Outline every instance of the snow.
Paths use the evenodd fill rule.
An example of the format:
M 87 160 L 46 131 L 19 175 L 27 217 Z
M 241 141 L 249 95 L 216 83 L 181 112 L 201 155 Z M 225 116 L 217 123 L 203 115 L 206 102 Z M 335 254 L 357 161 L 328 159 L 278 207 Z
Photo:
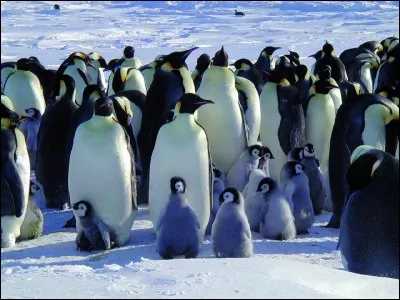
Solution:
M 253 232 L 254 256 L 246 259 L 218 259 L 212 254 L 210 237 L 206 236 L 199 256 L 195 259 L 162 260 L 157 253 L 157 247 L 147 206 L 140 206 L 132 229 L 129 244 L 106 252 L 80 252 L 76 250 L 74 229 L 63 229 L 63 225 L 72 215 L 71 211 L 59 211 L 45 208 L 44 203 L 40 203 L 45 219 L 43 236 L 33 240 L 20 242 L 13 248 L 1 249 L 1 298 L 10 298 L 235 298 L 399 298 L 399 280 L 355 274 L 344 270 L 337 244 L 339 231 L 322 227 L 327 224 L 332 213 L 326 212 L 318 216 L 308 235 L 302 235 L 291 241 L 270 241 Z M 347 48 L 356 47 L 365 41 L 374 40 L 380 41 L 389 36 L 398 35 L 399 21 L 399 3 L 394 1 L 323 2 L 319 1 L 299 2 L 270 1 L 266 2 L 212 1 L 180 2 L 102 1 L 60 2 L 60 11 L 53 10 L 54 1 L 17 2 L 1 1 L 1 62 L 12 61 L 22 57 L 37 56 L 46 67 L 56 68 L 67 55 L 74 51 L 95 51 L 104 56 L 107 61 L 121 56 L 125 45 L 134 45 L 137 55 L 145 65 L 158 55 L 186 49 L 196 46 L 201 47 L 190 55 L 187 61 L 189 69 L 193 69 L 198 56 L 205 52 L 212 56 L 223 44 L 231 62 L 244 57 L 254 61 L 265 46 L 281 46 L 274 56 L 287 54 L 289 50 L 299 51 L 301 62 L 310 67 L 314 60 L 307 57 L 318 51 L 327 40 L 333 44 L 338 55 Z M 234 17 L 234 9 L 245 12 L 246 17 Z

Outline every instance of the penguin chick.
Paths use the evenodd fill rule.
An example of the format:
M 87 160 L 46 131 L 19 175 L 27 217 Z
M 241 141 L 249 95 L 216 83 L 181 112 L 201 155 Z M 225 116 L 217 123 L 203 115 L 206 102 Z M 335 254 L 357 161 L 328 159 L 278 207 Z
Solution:
M 226 188 L 221 194 L 219 198 L 220 206 L 212 228 L 212 248 L 216 257 L 249 257 L 253 255 L 253 245 L 251 232 L 249 223 L 244 210 L 244 200 L 242 195 L 236 188 Z
M 310 228 L 315 221 L 315 217 L 310 195 L 309 182 L 307 175 L 304 172 L 304 165 L 298 162 L 288 162 L 282 167 L 281 174 L 281 184 L 284 195 L 291 206 L 295 222 L 297 234 L 308 233 L 308 228 Z
M 245 211 L 247 218 L 249 222 L 250 228 L 252 231 L 259 232 L 261 218 L 261 214 L 260 213 L 262 209 L 262 207 L 264 203 L 265 202 L 263 193 L 260 193 L 261 189 L 260 188 L 260 183 L 267 178 L 265 177 L 260 180 L 254 193 L 248 194 L 246 198 L 245 199 Z
M 222 169 L 217 166 L 214 162 L 212 162 L 212 166 L 213 174 L 217 177 L 221 179 L 221 180 L 225 187 L 226 185 L 226 178 L 225 174 Z M 219 198 L 218 196 L 217 199 Z
M 243 152 L 235 164 L 231 167 L 226 176 L 227 186 L 235 188 L 241 191 L 243 190 L 248 181 L 251 170 L 256 169 L 258 165 L 260 157 L 263 155 L 263 150 L 262 146 L 256 144 L 251 146 Z
M 164 259 L 171 259 L 176 256 L 184 255 L 187 258 L 196 258 L 202 244 L 202 239 L 199 221 L 193 209 L 190 205 L 185 194 L 186 188 L 186 184 L 184 179 L 180 177 L 172 177 L 170 180 L 170 185 L 171 193 L 169 197 L 169 201 L 161 213 L 157 223 L 156 231 L 157 235 L 158 253 Z
M 259 231 L 263 237 L 268 239 L 285 240 L 296 238 L 296 229 L 293 215 L 288 202 L 284 197 L 276 181 L 271 178 L 263 178 L 259 184 L 257 191 L 262 195 L 263 199 L 261 207 L 260 216 Z
M 86 201 L 80 201 L 75 203 L 72 207 L 76 212 L 76 216 L 78 216 L 82 227 L 81 231 L 79 231 L 76 238 L 77 250 L 84 251 L 88 251 L 100 249 L 107 250 L 111 248 L 110 232 L 107 226 L 98 218 L 93 209 L 91 204 Z
M 219 208 L 219 197 L 225 188 L 225 184 L 223 182 L 221 178 L 222 172 L 215 168 L 213 164 L 213 195 L 212 210 L 210 216 L 209 222 L 206 229 L 206 235 L 210 235 L 211 233 L 212 225 L 214 221 Z
M 270 149 L 266 146 L 263 146 L 263 154 L 259 161 L 258 169 L 259 169 L 263 170 L 267 177 L 270 177 L 270 173 L 269 164 L 270 159 L 274 159 L 275 158 L 272 153 Z
M 245 199 L 255 193 L 259 183 L 263 178 L 267 177 L 265 172 L 263 170 L 259 169 L 253 169 L 250 173 L 248 182 L 243 190 L 242 194 L 244 198 Z

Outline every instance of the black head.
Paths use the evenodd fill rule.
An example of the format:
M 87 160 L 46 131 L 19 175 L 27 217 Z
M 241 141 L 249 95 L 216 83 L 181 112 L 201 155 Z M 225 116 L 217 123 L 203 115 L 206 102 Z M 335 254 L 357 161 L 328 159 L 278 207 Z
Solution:
M 247 65 L 248 67 L 253 68 L 254 68 L 254 65 L 250 60 L 243 58 L 238 60 L 234 63 L 236 70 L 242 69 L 243 66 L 245 70 Z
M 75 80 L 70 76 L 66 74 L 64 74 L 60 77 L 59 82 L 59 88 L 61 89 L 64 84 L 65 91 L 68 93 L 69 92 L 73 93 L 72 92 L 74 91 L 75 87 Z
M 338 88 L 337 86 L 333 85 L 328 81 L 324 80 L 319 80 L 314 83 L 315 92 L 318 94 L 326 94 L 330 93 L 328 92 L 334 88 Z
M 303 153 L 304 157 L 315 157 L 315 152 L 313 144 L 312 144 L 309 143 L 305 145 L 303 149 Z
M 322 49 L 322 50 L 324 53 L 325 54 L 332 54 L 334 50 L 333 45 L 329 43 L 328 42 L 327 40 Z
M 248 149 L 249 155 L 254 159 L 258 159 L 262 157 L 263 155 L 263 149 L 261 145 L 255 144 L 256 145 L 251 145 Z
M 239 191 L 235 188 L 229 187 L 231 188 L 227 188 L 220 194 L 219 199 L 220 206 L 223 203 L 231 203 L 240 204 L 243 198 L 243 197 Z
M 32 181 L 30 181 L 30 187 L 29 194 L 32 195 L 36 194 L 36 192 L 41 188 Z
M 298 53 L 294 51 L 290 51 L 289 49 L 289 53 L 290 53 L 288 56 L 292 64 L 296 65 L 296 66 L 300 64 L 300 60 L 299 62 L 300 57 Z
M 93 85 L 90 85 L 86 86 L 83 92 L 83 99 L 90 99 L 94 100 L 92 102 L 96 101 L 98 99 L 102 96 L 102 93 L 97 85 L 91 84 Z
M 267 193 L 272 191 L 277 188 L 277 182 L 271 178 L 269 177 L 264 177 L 259 183 L 256 191 L 258 192 Z
M 111 98 L 103 95 L 98 99 L 95 102 L 95 110 L 94 114 L 98 116 L 108 117 L 109 116 L 114 112 L 113 102 Z
M 214 66 L 227 67 L 228 65 L 228 55 L 226 51 L 225 52 L 223 45 L 220 50 L 216 52 L 214 57 L 212 61 L 212 62 Z
M 89 61 L 89 58 L 87 54 L 86 54 L 82 52 L 79 51 L 71 53 L 69 57 L 68 58 L 70 62 L 73 62 L 74 59 L 82 60 L 86 65 Z
M 308 57 L 312 57 L 316 59 L 317 60 L 321 58 L 323 54 L 323 52 L 324 51 L 320 50 L 318 51 L 314 54 L 313 54 Z
M 293 176 L 295 176 L 303 172 L 305 168 L 305 166 L 299 162 L 291 161 L 290 161 L 286 163 L 288 167 L 290 174 L 291 178 Z
M 270 149 L 266 146 L 261 147 L 263 148 L 263 157 L 265 157 L 267 159 L 273 159 L 275 158 L 272 153 Z
M 205 53 L 204 53 L 198 57 L 197 62 L 196 69 L 201 73 L 205 71 L 210 65 L 211 63 L 211 59 L 209 55 Z
M 170 185 L 171 193 L 174 194 L 181 193 L 185 193 L 186 188 L 186 184 L 185 180 L 181 177 L 172 177 L 170 180 Z
M 271 71 L 266 71 L 262 70 L 262 74 L 267 80 L 267 82 L 272 82 L 278 84 L 280 84 L 285 78 L 285 77 L 282 72 L 278 69 L 275 69 Z
M 107 68 L 108 65 L 107 64 L 105 60 L 102 56 L 95 52 L 90 52 L 88 55 L 90 61 L 98 61 L 100 65 L 101 68 Z
M 331 78 L 331 74 L 332 70 L 331 66 L 327 65 L 324 65 L 320 70 L 318 73 L 319 80 L 326 80 Z
M 32 69 L 44 70 L 46 69 L 41 63 L 38 58 L 34 56 L 31 56 L 27 59 L 31 60 L 31 69 L 34 68 Z
M 162 61 L 162 65 L 163 64 L 169 63 L 172 69 L 178 69 L 185 66 L 186 64 L 185 62 L 190 53 L 199 48 L 195 47 L 184 51 L 174 52 L 173 52 L 163 57 Z
M 301 65 L 297 65 L 294 70 L 295 74 L 299 77 L 297 78 L 304 78 L 306 75 L 308 71 L 308 70 L 307 66 L 300 64 Z
M 33 107 L 34 108 L 25 109 L 25 111 L 30 118 L 34 120 L 38 120 L 40 118 L 41 114 L 39 110 Z
M 54 9 L 59 10 L 60 10 L 60 6 L 57 4 L 55 4 L 54 7 Z
M 135 53 L 135 50 L 133 46 L 126 46 L 123 52 L 123 55 L 124 57 L 130 59 L 128 58 L 133 58 Z
M 118 63 L 120 60 L 120 59 L 115 58 L 117 59 L 111 59 L 108 63 L 106 68 L 104 69 L 107 70 L 112 70 L 118 67 L 119 66 Z
M 31 60 L 27 58 L 22 58 L 18 60 L 16 64 L 17 70 L 28 71 L 32 70 L 31 69 L 31 66 L 32 60 Z
M 222 172 L 218 169 L 216 167 L 214 163 L 212 163 L 212 169 L 215 177 L 221 178 L 220 177 L 222 176 Z
M 269 55 L 269 56 L 273 54 L 276 50 L 281 49 L 281 47 L 278 47 L 269 46 L 265 47 L 262 51 L 263 52 L 265 52 L 265 54 Z
M 92 207 L 90 203 L 86 201 L 80 201 L 73 204 L 72 208 L 76 213 L 79 217 L 86 217 L 91 215 L 92 211 Z
M 183 95 L 182 95 L 177 104 L 177 109 L 181 114 L 184 113 L 194 114 L 196 110 L 200 107 L 205 104 L 213 104 L 214 102 L 210 100 L 206 100 L 195 94 L 191 93 L 187 93 Z

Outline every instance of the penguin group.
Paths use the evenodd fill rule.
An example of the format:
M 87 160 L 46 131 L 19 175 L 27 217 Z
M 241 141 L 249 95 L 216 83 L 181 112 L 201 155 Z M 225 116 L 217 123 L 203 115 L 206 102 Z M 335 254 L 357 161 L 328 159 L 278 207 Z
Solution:
M 301 63 L 301 55 L 294 51 L 274 58 L 274 52 L 282 48 L 269 45 L 253 60 L 242 57 L 230 63 L 227 49 L 223 45 L 215 54 L 202 52 L 192 73 L 185 61 L 198 47 L 158 55 L 152 62 L 142 66 L 133 46 L 125 46 L 121 57 L 108 62 L 98 53 L 72 52 L 56 70 L 46 69 L 35 56 L 1 64 L 2 175 L 1 190 L 1 245 L 8 248 L 21 239 L 36 238 L 43 232 L 43 217 L 35 200 L 39 192 L 46 207 L 73 211 L 73 216 L 65 226 L 76 227 L 76 248 L 80 251 L 107 250 L 128 244 L 139 204 L 147 204 L 156 240 L 158 253 L 163 260 L 177 257 L 194 258 L 201 253 L 204 236 L 210 235 L 215 257 L 249 257 L 254 254 L 252 236 L 255 232 L 266 239 L 277 240 L 295 239 L 300 235 L 309 234 L 317 216 L 325 210 L 333 214 L 326 227 L 340 229 L 339 246 L 345 267 L 351 272 L 398 278 L 399 256 L 398 232 L 399 214 L 398 173 L 400 56 L 398 38 L 390 37 L 380 41 L 369 41 L 336 55 L 334 45 L 327 40 L 312 57 L 316 60 L 311 70 Z M 35 174 L 35 183 L 30 182 L 30 170 Z

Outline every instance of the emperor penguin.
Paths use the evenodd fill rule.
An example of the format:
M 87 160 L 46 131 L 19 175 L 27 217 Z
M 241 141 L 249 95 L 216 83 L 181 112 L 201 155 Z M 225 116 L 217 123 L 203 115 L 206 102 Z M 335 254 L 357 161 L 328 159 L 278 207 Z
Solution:
M 260 132 L 261 115 L 260 108 L 260 103 L 259 96 L 254 86 L 251 81 L 243 77 L 235 76 L 235 86 L 239 94 L 239 100 L 242 106 L 243 111 L 245 120 L 246 129 L 248 132 L 248 142 L 250 146 L 257 143 Z
M 264 238 L 276 240 L 285 240 L 294 239 L 297 234 L 293 215 L 287 199 L 285 199 L 276 181 L 270 178 L 264 178 L 259 184 L 257 191 L 262 195 L 263 199 L 261 207 L 260 213 L 259 231 Z
M 399 160 L 381 150 L 363 144 L 354 150 L 351 157 L 351 163 L 346 175 L 346 181 L 349 187 L 349 193 L 340 224 L 339 242 L 338 247 L 340 251 L 344 267 L 351 272 L 373 276 L 389 277 L 399 279 L 399 164 Z
M 253 245 L 252 236 L 248 220 L 244 210 L 244 200 L 242 194 L 237 190 L 233 188 L 226 188 L 221 194 L 219 198 L 220 206 L 212 228 L 211 238 L 212 242 L 212 249 L 216 257 L 221 258 L 225 258 L 229 257 L 238 258 L 251 257 L 253 254 Z
M 260 72 L 265 71 L 271 71 L 275 69 L 275 64 L 276 60 L 273 55 L 273 53 L 277 50 L 282 48 L 280 47 L 266 46 L 261 52 L 255 64 L 254 65 Z
M 144 78 L 140 70 L 130 67 L 122 67 L 113 71 L 110 75 L 108 80 L 108 84 L 107 95 L 112 95 L 121 91 L 130 90 L 135 90 L 139 91 L 145 95 L 147 94 L 147 91 Z
M 54 91 L 54 84 L 56 72 L 56 70 L 52 69 L 46 69 L 41 63 L 38 58 L 34 56 L 30 56 L 28 59 L 31 61 L 30 64 L 30 71 L 34 73 L 38 78 L 40 82 L 43 89 L 43 93 L 45 101 L 47 106 L 51 103 L 51 99 Z
M 323 55 L 320 59 L 316 61 L 314 72 L 314 75 L 318 74 L 321 68 L 322 68 L 326 65 L 329 65 L 332 69 L 332 76 L 339 85 L 342 81 L 348 80 L 345 67 L 340 58 L 336 56 L 333 45 L 327 42 L 324 44 L 322 49 Z
M 11 100 L 6 95 L 1 95 L 0 113 L 1 121 L 1 248 L 13 247 L 20 236 L 20 229 L 25 217 L 28 203 L 30 174 L 30 162 L 24 136 L 21 131 L 16 127 L 21 117 L 14 110 Z
M 396 54 L 394 50 L 393 52 L 387 52 L 387 58 L 381 62 L 377 71 L 375 79 L 373 86 L 373 91 L 375 92 L 380 89 L 384 86 L 388 86 L 392 85 L 395 86 L 398 84 L 399 72 L 400 58 L 398 53 Z M 399 45 L 395 48 L 400 49 Z
M 36 169 L 35 168 L 35 161 L 37 149 L 37 137 L 41 121 L 42 116 L 39 110 L 35 108 L 30 108 L 25 110 L 29 117 L 24 120 L 18 127 L 24 135 L 26 140 L 27 148 L 30 160 L 30 165 L 32 170 Z
M 60 77 L 60 97 L 54 104 L 48 107 L 42 116 L 37 141 L 37 148 L 35 164 L 35 170 L 36 178 L 42 186 L 46 201 L 47 207 L 62 209 L 67 207 L 69 203 L 68 184 L 68 167 L 66 157 L 66 152 L 67 146 L 66 144 L 68 132 L 70 128 L 70 120 L 72 116 L 78 108 L 75 102 L 75 92 L 76 94 L 75 82 L 71 76 L 65 74 Z
M 184 178 L 187 186 L 185 193 L 189 202 L 197 216 L 200 226 L 200 233 L 203 238 L 208 223 L 212 206 L 212 173 L 211 158 L 209 150 L 209 143 L 207 135 L 204 129 L 197 122 L 194 115 L 196 110 L 203 105 L 213 103 L 212 101 L 203 99 L 199 96 L 193 93 L 187 93 L 182 96 L 176 106 L 176 115 L 172 121 L 163 125 L 159 131 L 151 158 L 149 170 L 149 206 L 150 218 L 155 229 L 162 210 L 168 200 L 167 196 L 170 192 L 170 182 L 167 178 L 178 176 Z M 165 157 L 169 156 L 169 163 L 165 165 Z
M 154 61 L 150 62 L 150 63 L 143 66 L 139 69 L 141 72 L 144 78 L 147 91 L 149 89 L 153 80 L 156 69 L 160 68 L 163 62 L 163 58 L 167 55 L 157 55 Z
M 150 87 L 147 92 L 147 96 L 143 111 L 142 121 L 138 137 L 138 141 L 143 169 L 143 184 L 141 188 L 141 201 L 148 203 L 148 180 L 150 160 L 159 130 L 162 125 L 162 121 L 166 112 L 174 109 L 181 96 L 187 93 L 195 93 L 194 83 L 186 66 L 185 61 L 192 51 L 198 49 L 195 47 L 184 51 L 173 52 L 166 56 L 164 56 L 160 67 L 155 71 L 154 78 Z
M 315 54 L 309 55 L 309 57 L 313 57 L 316 61 L 313 64 L 310 69 L 311 74 L 314 76 L 313 74 L 314 74 L 315 67 L 316 63 L 324 54 L 322 50 L 318 50 Z
M 383 45 L 378 41 L 369 41 L 365 42 L 360 45 L 359 44 L 359 48 L 365 48 L 373 52 L 378 55 L 379 53 L 383 51 Z
M 72 208 L 78 217 L 81 225 L 81 228 L 77 235 L 76 240 L 77 250 L 81 251 L 104 250 L 109 250 L 114 243 L 111 241 L 115 238 L 108 227 L 97 215 L 92 206 L 89 202 L 83 200 L 75 203 Z
M 259 95 L 260 95 L 263 87 L 265 83 L 264 84 L 263 78 L 260 72 L 253 64 L 250 60 L 243 58 L 242 59 L 236 60 L 234 64 L 236 70 L 235 73 L 236 76 L 245 78 L 252 82 L 255 87 L 258 94 Z
M 210 235 L 211 233 L 212 226 L 219 208 L 219 198 L 220 194 L 224 191 L 226 187 L 223 180 L 222 176 L 222 172 L 217 169 L 213 166 L 213 192 L 212 209 L 210 214 L 210 218 L 206 229 L 205 235 Z
M 345 175 L 350 163 L 351 153 L 360 145 L 368 145 L 384 151 L 386 144 L 386 125 L 395 120 L 399 120 L 399 110 L 398 106 L 389 100 L 382 96 L 377 94 L 361 94 L 354 96 L 340 107 L 337 114 L 331 136 L 329 156 L 329 187 L 333 209 L 333 214 L 327 226 L 328 227 L 339 228 L 341 216 L 346 197 L 346 186 Z
M 304 165 L 298 162 L 291 161 L 286 163 L 282 168 L 281 173 L 281 186 L 285 197 L 288 201 L 293 213 L 297 234 L 301 234 L 308 233 L 308 229 L 311 227 L 315 220 L 315 216 L 310 195 L 309 182 L 307 175 L 304 172 Z
M 203 53 L 198 57 L 196 66 L 191 75 L 192 78 L 195 86 L 195 90 L 197 91 L 200 85 L 204 72 L 208 69 L 211 64 L 211 59 L 209 55 L 205 53 Z
M 213 174 L 221 180 L 225 187 L 226 185 L 226 176 L 224 172 L 223 172 L 221 168 L 214 164 L 216 163 L 212 162 L 212 166 Z
M 16 113 L 22 116 L 26 116 L 27 114 L 25 110 L 32 108 L 36 108 L 42 115 L 46 107 L 46 103 L 44 97 L 42 87 L 38 78 L 34 73 L 30 71 L 31 61 L 25 58 L 20 58 L 16 64 L 16 70 L 10 74 L 4 87 L 4 94 L 10 98 L 13 103 L 13 106 Z
M 306 123 L 302 106 L 297 99 L 298 91 L 296 87 L 290 85 L 287 79 L 278 71 L 274 69 L 269 76 L 269 80 L 264 87 L 260 97 L 261 116 L 260 138 L 263 145 L 268 145 L 275 158 L 270 163 L 270 167 L 271 177 L 279 182 L 280 180 L 280 171 L 283 165 L 287 160 L 287 155 L 293 147 L 302 147 L 306 142 L 305 128 Z
M 202 245 L 202 238 L 200 226 L 197 216 L 189 202 L 186 193 L 186 184 L 184 179 L 180 177 L 172 177 L 170 180 L 170 186 L 171 192 L 168 197 L 169 199 L 162 212 L 161 213 L 156 226 L 158 253 L 164 259 L 171 259 L 177 256 L 183 255 L 187 258 L 196 258 Z
M 93 83 L 97 83 L 99 79 L 99 71 L 101 73 L 100 74 L 104 72 L 102 71 L 107 68 L 107 63 L 103 56 L 102 56 L 96 52 L 90 52 L 88 55 L 87 71 Z
M 88 72 L 86 65 L 89 59 L 87 55 L 81 52 L 73 52 L 67 57 L 59 67 L 55 75 L 56 79 L 54 89 L 53 97 L 57 98 L 60 92 L 59 79 L 63 74 L 69 75 L 74 79 L 76 91 L 75 100 L 78 105 L 81 105 L 83 97 L 83 92 L 86 86 L 92 84 L 93 82 Z
M 262 170 L 266 175 L 267 177 L 271 177 L 270 175 L 270 171 L 269 164 L 270 160 L 275 158 L 272 153 L 270 149 L 266 146 L 263 146 L 263 154 L 259 161 L 259 163 L 258 168 Z
M 124 49 L 123 53 L 123 57 L 120 59 L 118 63 L 117 63 L 119 67 L 130 67 L 139 70 L 142 65 L 141 61 L 136 57 L 135 56 L 135 50 L 133 46 L 126 46 Z
M 305 103 L 307 99 L 305 98 L 308 97 L 308 92 L 310 88 L 315 81 L 315 77 L 312 77 L 310 72 L 308 70 L 307 66 L 303 65 L 299 65 L 294 68 L 295 77 L 296 81 L 294 85 L 298 90 L 298 96 L 297 94 L 298 101 L 302 104 L 303 110 L 303 114 L 306 110 L 306 106 Z
M 347 66 L 352 63 L 353 60 L 357 59 L 361 59 L 376 58 L 378 61 L 380 57 L 370 50 L 363 47 L 359 47 L 355 48 L 350 48 L 345 50 L 341 53 L 339 57 L 347 69 Z
M 245 199 L 246 199 L 252 195 L 255 194 L 259 183 L 263 178 L 267 177 L 265 172 L 261 169 L 253 169 L 250 173 L 248 182 L 243 190 L 242 194 L 244 198 Z
M 373 69 L 377 70 L 379 66 L 380 62 L 378 57 L 371 57 L 373 58 L 358 59 L 354 59 L 350 64 L 346 66 L 346 70 L 348 75 L 348 80 L 359 83 L 361 86 L 361 93 L 373 93 L 373 86 L 374 80 L 372 75 Z
M 72 206 L 81 201 L 87 201 L 91 205 L 99 219 L 110 229 L 110 237 L 116 247 L 123 246 L 128 242 L 135 215 L 135 211 L 138 210 L 136 196 L 136 185 L 135 160 L 128 136 L 122 125 L 117 122 L 113 114 L 113 104 L 112 100 L 97 93 L 95 105 L 95 112 L 91 119 L 79 125 L 76 131 L 69 162 L 68 187 Z M 73 210 L 76 221 L 76 226 L 78 233 L 83 229 L 77 211 Z M 76 240 L 77 246 L 82 241 Z M 86 241 L 83 237 L 82 242 Z
M 322 172 L 325 173 L 328 165 L 330 143 L 332 131 L 335 121 L 335 108 L 333 100 L 329 93 L 330 90 L 338 87 L 329 83 L 329 81 L 318 80 L 320 81 L 315 82 L 312 88 L 315 92 L 310 99 L 309 102 L 306 113 L 306 137 L 307 143 L 313 144 L 315 149 L 315 156 L 320 162 L 320 167 Z
M 226 176 L 227 186 L 236 188 L 237 190 L 242 191 L 247 183 L 249 178 L 250 173 L 252 170 L 257 168 L 259 163 L 259 159 L 263 156 L 263 150 L 262 146 L 256 144 L 248 147 L 242 154 L 239 158 L 233 165 L 227 173 Z
M 387 58 L 387 52 L 389 52 L 389 49 L 393 49 L 395 46 L 399 44 L 399 38 L 397 37 L 392 36 L 385 39 L 380 42 L 383 47 L 383 51 L 380 53 L 380 57 L 384 60 L 388 59 Z
M 200 97 L 214 101 L 215 105 L 201 107 L 198 111 L 198 123 L 203 126 L 207 134 L 210 144 L 210 152 L 213 160 L 223 171 L 226 174 L 232 166 L 238 159 L 245 149 L 248 143 L 246 134 L 244 117 L 240 106 L 238 93 L 235 87 L 235 77 L 228 66 L 228 56 L 222 45 L 221 50 L 217 51 L 213 59 L 213 64 L 204 72 L 201 84 L 197 92 Z
M 20 233 L 21 231 L 20 240 L 26 240 L 38 238 L 43 232 L 44 218 L 41 210 L 38 204 L 38 194 L 40 194 L 40 187 L 34 183 L 35 182 L 30 181 L 30 188 L 27 208 L 24 220 L 21 226 Z

